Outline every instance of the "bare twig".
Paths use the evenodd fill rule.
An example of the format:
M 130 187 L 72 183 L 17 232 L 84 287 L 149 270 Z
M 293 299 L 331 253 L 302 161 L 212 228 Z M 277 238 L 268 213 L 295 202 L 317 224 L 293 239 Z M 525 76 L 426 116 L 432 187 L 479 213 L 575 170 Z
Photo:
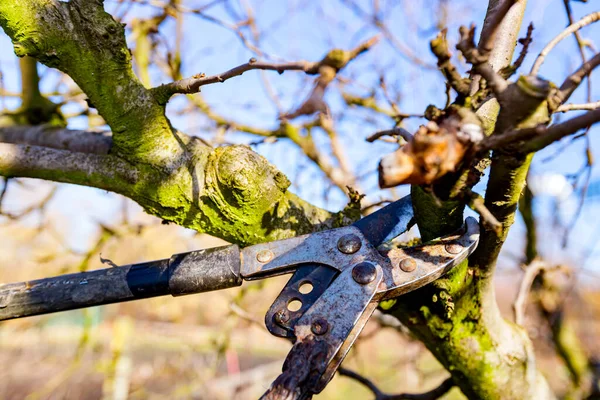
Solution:
M 392 129 L 388 130 L 379 131 L 373 134 L 366 138 L 366 141 L 371 143 L 380 138 L 384 136 L 398 136 L 402 137 L 405 141 L 410 142 L 412 139 L 412 134 L 403 128 L 397 127 Z
M 488 137 L 477 146 L 477 151 L 485 151 L 500 148 L 516 142 L 527 141 L 519 150 L 530 152 L 537 151 L 566 136 L 573 134 L 582 129 L 584 129 L 600 121 L 600 108 L 574 118 L 559 124 L 553 125 L 549 127 L 541 126 L 530 128 L 514 130 L 500 135 L 493 135 Z
M 556 110 L 556 112 L 564 112 L 578 110 L 594 110 L 600 108 L 600 101 L 595 101 L 597 102 L 578 104 L 567 104 L 559 106 Z
M 448 43 L 446 37 L 447 29 L 443 29 L 437 36 L 436 38 L 430 41 L 430 48 L 431 50 L 438 60 L 438 67 L 446 79 L 449 85 L 458 93 L 464 96 L 468 96 L 469 92 L 469 80 L 462 77 L 454 65 L 451 61 L 451 54 L 448 47 Z
M 521 66 L 528 52 L 530 44 L 532 43 L 532 36 L 534 28 L 533 23 L 530 23 L 528 27 L 527 32 L 525 37 L 519 39 L 519 42 L 522 46 L 521 50 L 517 59 L 513 64 L 507 67 L 500 70 L 500 74 L 506 79 L 513 75 Z
M 469 189 L 466 190 L 468 197 L 468 204 L 471 209 L 476 212 L 481 216 L 481 220 L 490 228 L 498 233 L 499 233 L 502 227 L 501 224 L 485 205 L 485 201 L 483 197 L 477 193 L 474 192 Z
M 549 52 L 561 41 L 568 36 L 572 34 L 582 28 L 590 24 L 600 20 L 600 11 L 588 15 L 581 19 L 577 22 L 571 25 L 549 42 L 547 46 L 541 51 L 533 65 L 529 75 L 538 75 L 540 68 Z
M 543 270 L 547 268 L 547 264 L 538 259 L 537 259 L 524 268 L 524 275 L 521 282 L 517 296 L 513 304 L 514 318 L 517 325 L 523 326 L 525 317 L 526 302 L 533 282 L 537 275 Z
M 454 387 L 454 384 L 452 378 L 448 378 L 437 387 L 427 392 L 416 394 L 407 393 L 397 394 L 387 394 L 383 392 L 370 380 L 355 372 L 342 367 L 338 369 L 339 374 L 355 380 L 372 391 L 375 396 L 375 400 L 434 400 L 439 398 L 445 394 Z
M 486 51 L 483 52 L 475 46 L 474 39 L 475 29 L 473 25 L 469 28 L 461 26 L 459 30 L 461 36 L 461 40 L 456 46 L 457 49 L 461 51 L 465 58 L 473 67 L 474 72 L 482 76 L 487 81 L 488 85 L 498 98 L 506 88 L 508 84 L 505 79 L 492 68 L 488 61 L 490 52 Z
M 598 53 L 588 61 L 583 63 L 574 73 L 567 77 L 551 100 L 553 106 L 558 106 L 567 101 L 572 94 L 579 86 L 585 77 L 589 75 L 600 63 L 600 53 Z
M 202 74 L 195 75 L 190 78 L 183 79 L 156 87 L 152 90 L 159 102 L 164 103 L 174 94 L 180 93 L 185 94 L 197 93 L 201 86 L 216 83 L 221 83 L 231 78 L 242 75 L 244 72 L 252 70 L 269 70 L 276 71 L 280 74 L 289 70 L 302 71 L 308 74 L 313 75 L 320 72 L 321 67 L 331 67 L 337 71 L 345 66 L 359 55 L 368 50 L 378 42 L 379 38 L 375 36 L 349 51 L 335 50 L 329 53 L 321 60 L 317 62 L 302 61 L 282 63 L 275 63 L 257 60 L 253 57 L 246 63 L 233 68 L 220 74 L 209 76 Z

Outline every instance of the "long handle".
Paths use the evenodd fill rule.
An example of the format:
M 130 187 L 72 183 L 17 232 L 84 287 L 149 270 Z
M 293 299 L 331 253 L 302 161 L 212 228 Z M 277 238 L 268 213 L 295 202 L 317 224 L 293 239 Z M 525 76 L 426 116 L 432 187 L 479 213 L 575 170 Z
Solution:
M 0 285 L 0 321 L 29 316 L 152 297 L 167 295 L 177 296 L 223 289 L 242 285 L 242 278 L 240 272 L 240 252 L 237 244 L 175 255 L 168 259 L 60 276 L 32 281 Z

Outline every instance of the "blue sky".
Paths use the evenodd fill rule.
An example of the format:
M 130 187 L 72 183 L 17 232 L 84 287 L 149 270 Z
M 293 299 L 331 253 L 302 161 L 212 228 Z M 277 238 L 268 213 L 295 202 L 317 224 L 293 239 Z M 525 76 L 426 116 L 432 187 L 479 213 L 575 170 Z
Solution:
M 260 48 L 275 59 L 296 60 L 318 60 L 332 47 L 350 48 L 379 32 L 338 1 L 299 1 L 261 0 L 248 2 L 253 6 L 259 27 L 264 33 Z M 410 113 L 420 113 L 430 103 L 443 106 L 445 98 L 443 81 L 438 71 L 424 69 L 414 64 L 384 40 L 344 70 L 340 76 L 353 79 L 356 84 L 348 85 L 342 90 L 363 96 L 378 86 L 379 75 L 384 74 L 391 91 L 398 93 L 400 110 Z M 377 188 L 376 166 L 381 156 L 396 149 L 394 145 L 381 142 L 369 144 L 363 140 L 374 131 L 392 127 L 392 122 L 383 116 L 365 120 L 366 112 L 346 108 L 341 99 L 339 84 L 327 93 L 327 100 L 336 115 L 345 112 L 344 121 L 336 125 L 357 174 L 364 177 L 363 186 L 369 201 L 390 197 L 390 193 Z M 184 22 L 183 64 L 185 76 L 201 72 L 212 74 L 221 72 L 257 56 L 242 45 L 233 32 L 194 16 L 187 16 Z M 97 234 L 96 220 L 111 223 L 119 213 L 121 202 L 116 196 L 93 189 L 64 185 L 50 205 L 50 211 L 65 216 L 64 231 L 70 233 L 70 245 L 82 249 L 93 242 Z M 203 87 L 202 96 L 215 110 L 237 121 L 267 128 L 276 126 L 277 111 L 266 92 L 259 72 L 252 71 L 225 83 Z M 290 143 L 280 139 L 277 143 L 254 146 L 255 150 L 264 155 L 294 181 L 293 191 L 321 206 L 333 210 L 341 208 L 346 200 L 340 190 L 329 188 L 320 171 Z M 380 1 L 383 16 L 391 31 L 420 58 L 431 64 L 435 63 L 427 42 L 437 34 L 436 19 L 440 17 L 438 1 Z M 528 71 L 536 55 L 546 43 L 567 25 L 562 0 L 530 0 L 524 21 L 522 37 L 529 21 L 535 23 L 534 40 L 522 71 Z M 580 237 L 594 239 L 596 204 L 588 202 L 576 227 L 576 240 L 572 240 L 568 251 L 557 251 L 558 236 L 551 225 L 546 223 L 555 213 L 552 200 L 546 198 L 538 201 L 536 210 L 547 230 L 544 248 L 552 250 L 554 256 L 571 258 L 590 242 Z M 584 164 L 584 139 L 565 148 L 550 162 L 542 161 L 562 146 L 554 145 L 537 154 L 532 168 L 534 173 L 553 172 L 572 175 Z M 311 78 L 299 73 L 287 72 L 281 76 L 275 73 L 263 73 L 279 97 L 284 110 L 290 110 L 304 99 L 311 87 Z M 555 48 L 541 70 L 542 76 L 560 84 L 567 73 L 581 64 L 573 38 L 568 38 Z M 487 1 L 453 1 L 451 13 L 448 17 L 449 39 L 455 43 L 458 25 L 481 24 Z M 176 127 L 186 132 L 208 138 L 211 134 L 206 119 L 195 113 L 178 114 L 185 102 L 177 97 L 167 109 Z M 18 92 L 17 61 L 8 38 L 0 33 L 0 64 L 6 90 Z M 509 238 L 509 247 L 518 254 L 523 228 L 518 220 Z M 22 191 L 7 198 L 7 206 L 21 208 L 33 196 Z M 575 19 L 596 10 L 595 5 L 572 2 Z M 53 90 L 56 85 L 56 76 L 41 68 L 44 90 Z M 152 7 L 136 6 L 126 21 L 155 13 Z M 231 20 L 231 16 L 222 5 L 208 9 L 207 14 L 225 20 Z M 567 221 L 578 203 L 572 198 L 561 207 L 560 215 Z M 227 142 L 250 143 L 258 139 L 249 135 L 227 134 Z M 584 38 L 600 38 L 600 25 L 584 28 Z M 600 156 L 596 137 L 599 127 L 590 131 L 593 154 L 597 160 Z M 167 43 L 173 38 L 174 24 L 168 21 L 162 34 Z M 167 80 L 157 69 L 152 74 L 154 86 Z M 241 13 L 244 2 L 231 1 L 233 13 Z M 585 102 L 585 93 L 580 89 L 570 101 Z M 86 128 L 86 121 L 79 119 L 72 122 L 72 128 Z M 408 120 L 406 127 L 413 131 L 423 121 Z M 315 141 L 327 145 L 326 135 L 316 132 Z M 600 84 L 595 84 L 592 100 L 600 99 Z M 364 10 L 369 10 L 372 1 L 355 1 Z M 189 8 L 209 3 L 183 1 Z M 17 105 L 14 100 L 5 99 L 6 107 L 13 108 Z M 107 10 L 114 10 L 116 1 L 107 1 Z M 407 193 L 408 187 L 399 187 L 397 194 Z M 485 186 L 481 184 L 475 189 L 483 194 Z M 598 171 L 594 168 L 592 178 L 598 180 Z M 590 261 L 586 267 L 597 269 Z

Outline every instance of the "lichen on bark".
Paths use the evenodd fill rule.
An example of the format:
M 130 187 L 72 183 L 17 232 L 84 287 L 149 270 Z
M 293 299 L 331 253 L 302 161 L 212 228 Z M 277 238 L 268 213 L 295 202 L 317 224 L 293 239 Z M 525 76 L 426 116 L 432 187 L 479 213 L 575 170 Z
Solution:
M 102 1 L 7 0 L 0 3 L 0 26 L 12 38 L 16 55 L 32 57 L 69 75 L 88 97 L 91 105 L 96 108 L 113 131 L 109 156 L 77 155 L 70 172 L 61 175 L 59 170 L 44 170 L 44 160 L 38 160 L 36 167 L 18 171 L 11 165 L 5 165 L 3 173 L 9 176 L 28 176 L 106 188 L 131 198 L 143 206 L 146 211 L 163 219 L 244 245 L 291 236 L 348 224 L 352 220 L 344 212 L 332 213 L 309 204 L 288 191 L 289 182 L 285 176 L 263 158 L 246 147 L 234 146 L 214 149 L 174 129 L 165 114 L 165 108 L 140 82 L 133 72 L 130 53 L 125 41 L 124 27 L 104 11 Z M 93 167 L 107 170 L 123 162 L 132 166 L 141 178 L 131 182 L 108 182 L 100 176 L 90 180 L 84 171 L 93 171 Z M 22 154 L 21 149 L 12 147 L 10 156 Z M 59 153 L 41 151 L 53 159 Z

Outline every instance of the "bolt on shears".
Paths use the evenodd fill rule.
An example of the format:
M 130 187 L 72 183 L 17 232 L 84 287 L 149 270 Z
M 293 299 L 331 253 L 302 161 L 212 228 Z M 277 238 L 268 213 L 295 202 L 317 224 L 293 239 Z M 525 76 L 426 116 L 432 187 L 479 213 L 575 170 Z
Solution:
M 0 321 L 67 310 L 165 295 L 179 296 L 240 286 L 246 280 L 264 279 L 283 274 L 294 273 L 266 314 L 265 324 L 271 334 L 291 340 L 294 344 L 283 366 L 283 372 L 276 382 L 292 387 L 302 384 L 303 390 L 309 395 L 321 392 L 333 376 L 380 301 L 396 297 L 419 288 L 437 279 L 469 256 L 476 248 L 479 238 L 479 226 L 474 218 L 467 218 L 461 230 L 452 234 L 418 246 L 402 248 L 384 245 L 411 228 L 414 221 L 410 196 L 406 196 L 348 226 L 251 246 L 241 249 L 236 244 L 178 254 L 166 259 L 18 283 L 0 285 Z M 302 303 L 298 309 L 289 308 L 291 302 Z M 309 291 L 300 288 L 313 288 Z

